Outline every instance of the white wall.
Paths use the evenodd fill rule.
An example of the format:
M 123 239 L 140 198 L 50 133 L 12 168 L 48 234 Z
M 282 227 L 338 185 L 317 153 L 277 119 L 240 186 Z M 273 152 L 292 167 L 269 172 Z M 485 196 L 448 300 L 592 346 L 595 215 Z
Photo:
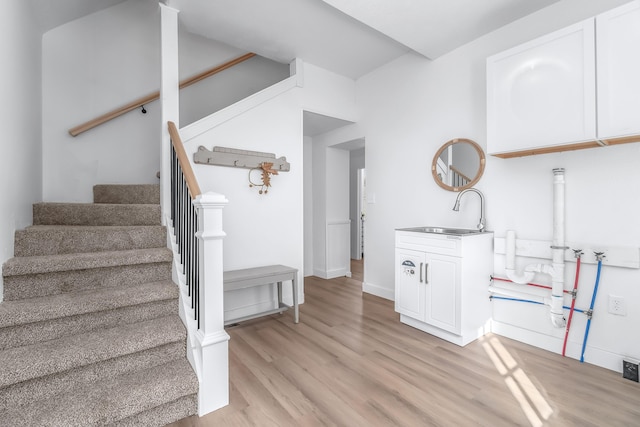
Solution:
M 340 153 L 327 154 L 329 147 L 362 137 L 361 131 L 357 125 L 348 125 L 311 138 L 312 162 L 312 196 L 313 200 L 312 261 L 307 256 L 307 262 L 313 265 L 313 274 L 322 277 L 327 277 L 327 221 L 348 220 L 348 152 L 342 153 L 344 160 L 340 163 L 346 165 L 346 171 L 339 182 L 346 179 L 343 185 L 335 183 L 331 155 L 340 157 Z M 301 95 L 301 104 L 304 110 L 348 121 L 355 122 L 359 116 L 355 100 L 356 86 L 353 80 L 322 69 L 311 64 L 304 64 L 304 90 Z M 336 191 L 332 188 L 337 185 L 340 190 Z
M 326 243 L 327 247 L 326 258 L 326 278 L 332 278 L 350 275 L 350 233 L 349 210 L 349 151 L 340 148 L 326 147 L 326 156 L 325 174 L 326 184 Z
M 367 206 L 365 276 L 365 290 L 392 298 L 394 285 L 394 229 L 401 227 L 435 225 L 473 228 L 479 217 L 478 197 L 466 198 L 459 213 L 451 211 L 456 195 L 439 188 L 431 177 L 430 164 L 435 153 L 442 144 L 455 137 L 471 138 L 486 149 L 485 58 L 490 55 L 624 3 L 618 0 L 565 0 L 477 40 L 432 62 L 414 54 L 408 54 L 358 80 L 358 104 L 363 109 L 362 125 L 366 137 L 367 193 L 371 200 Z M 640 181 L 640 144 L 621 146 L 504 160 L 488 157 L 485 174 L 476 187 L 483 191 L 487 200 L 487 225 L 500 238 L 509 229 L 514 229 L 522 239 L 550 240 L 552 233 L 552 168 L 565 167 L 567 183 L 567 241 L 639 247 L 640 235 L 637 219 L 640 215 L 640 201 L 632 193 Z M 640 357 L 640 341 L 628 338 L 637 336 L 640 317 L 640 270 L 604 268 L 585 361 L 621 370 L 621 355 Z M 514 327 L 509 333 L 514 337 L 557 352 L 561 351 L 563 331 L 550 328 L 546 309 L 494 303 L 496 319 Z M 582 269 L 578 307 L 589 306 L 595 271 L 592 265 Z M 578 357 L 586 319 L 578 315 L 573 321 L 568 356 Z M 627 301 L 628 316 L 622 317 L 607 313 L 607 294 L 623 296 Z M 567 282 L 572 284 L 574 265 L 567 266 Z M 500 273 L 503 256 L 496 256 L 496 272 Z
M 212 191 L 223 194 L 230 200 L 223 213 L 224 229 L 227 235 L 224 241 L 224 266 L 226 270 L 273 264 L 284 264 L 298 269 L 300 280 L 304 275 L 305 227 L 309 228 L 308 218 L 303 218 L 305 211 L 303 187 L 311 186 L 315 195 L 317 181 L 314 176 L 309 180 L 308 172 L 315 171 L 316 154 L 313 140 L 303 137 L 303 110 L 324 111 L 337 117 L 354 107 L 355 82 L 335 75 L 310 64 L 299 64 L 302 68 L 297 79 L 304 84 L 254 106 L 252 98 L 241 102 L 250 107 L 245 113 L 230 117 L 232 109 L 220 111 L 219 117 L 226 117 L 211 129 L 196 136 L 185 138 L 186 153 L 194 153 L 200 145 L 210 150 L 217 146 L 273 153 L 278 157 L 285 156 L 291 165 L 291 170 L 272 177 L 272 186 L 267 194 L 258 194 L 258 189 L 249 187 L 248 169 L 195 164 L 194 170 L 203 191 Z M 274 302 L 273 291 L 267 287 L 236 292 L 225 300 L 227 316 L 248 314 L 269 308 Z M 314 196 L 311 210 L 315 222 L 318 203 Z M 189 135 L 190 129 L 201 128 L 199 123 L 181 130 L 184 135 Z M 303 153 L 305 149 L 314 150 L 311 156 L 305 159 Z M 346 81 L 351 91 L 346 95 L 343 89 Z M 345 108 L 345 95 L 352 101 Z M 311 171 L 302 170 L 312 162 Z M 215 121 L 215 115 L 204 121 Z M 284 294 L 286 300 L 289 293 L 285 287 Z M 254 181 L 259 180 L 259 174 L 254 174 Z M 301 291 L 301 302 L 305 296 Z
M 351 258 L 356 259 L 360 250 L 357 244 L 357 233 L 358 231 L 357 222 L 361 221 L 360 214 L 357 209 L 357 199 L 358 195 L 357 190 L 358 184 L 358 169 L 365 169 L 365 148 L 350 151 L 349 176 L 349 214 L 351 222 Z
M 229 201 L 223 212 L 223 227 L 226 234 L 224 241 L 224 269 L 228 270 L 274 264 L 281 264 L 299 269 L 301 278 L 303 263 L 303 166 L 302 115 L 295 97 L 295 91 L 290 91 L 227 121 L 208 131 L 185 142 L 185 148 L 190 158 L 200 145 L 210 150 L 216 145 L 239 149 L 273 153 L 278 157 L 285 156 L 291 167 L 290 171 L 271 176 L 271 187 L 266 194 L 259 194 L 256 187 L 250 189 L 248 177 L 249 169 L 195 164 L 194 169 L 202 191 L 212 191 L 226 195 Z M 262 289 L 239 291 L 225 299 L 225 312 L 234 312 L 234 317 L 267 309 L 273 301 L 273 294 L 266 286 Z M 254 171 L 251 178 L 255 182 L 260 182 L 260 172 Z
M 43 192 L 45 201 L 92 201 L 92 185 L 108 183 L 157 183 L 156 173 L 159 169 L 160 107 L 157 101 L 146 105 L 147 114 L 143 115 L 138 109 L 74 138 L 68 134 L 68 129 L 159 89 L 159 16 L 157 0 L 130 0 L 51 30 L 43 37 Z M 262 58 L 254 58 L 245 63 L 186 89 L 182 95 L 182 124 L 189 123 L 245 96 L 248 91 L 258 90 L 288 76 L 288 65 L 277 64 Z M 180 38 L 180 72 L 183 79 L 216 65 L 221 64 L 244 53 L 234 48 L 181 31 Z
M 314 219 L 314 205 L 313 190 L 314 186 L 313 175 L 313 141 L 311 137 L 305 136 L 303 142 L 303 155 L 304 169 L 303 173 L 304 187 L 303 193 L 304 193 L 304 220 L 304 277 L 313 275 L 314 259 L 313 231 Z
M 41 137 L 41 36 L 30 10 L 29 3 L 22 0 L 10 0 L 3 3 L 3 9 L 0 15 L 0 49 L 5 59 L 0 70 L 0 89 L 3 99 L 0 109 L 3 125 L 2 162 L 0 169 L 0 264 L 12 257 L 14 252 L 14 231 L 30 225 L 32 221 L 32 203 L 40 201 L 42 197 L 42 179 L 41 168 L 42 162 Z M 0 276 L 0 301 L 3 293 L 2 280 Z
M 281 64 L 259 56 L 250 59 L 220 73 L 215 76 L 183 89 L 180 92 L 180 126 L 184 126 L 236 102 L 290 76 L 288 64 Z M 180 35 L 181 78 L 182 80 L 198 73 L 242 54 L 235 49 L 182 31 Z M 231 56 L 218 62 L 212 62 L 212 58 L 219 58 L 222 54 Z M 199 66 L 195 69 L 196 62 Z

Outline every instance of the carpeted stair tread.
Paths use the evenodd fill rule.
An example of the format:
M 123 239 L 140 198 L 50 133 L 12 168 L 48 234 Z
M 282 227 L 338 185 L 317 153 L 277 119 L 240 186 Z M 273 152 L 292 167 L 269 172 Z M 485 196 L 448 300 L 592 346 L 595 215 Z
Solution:
M 25 323 L 0 329 L 0 350 L 33 344 L 76 334 L 86 333 L 93 330 L 115 327 L 124 324 L 132 324 L 166 316 L 178 312 L 178 299 L 162 299 L 135 305 L 122 306 L 114 309 L 96 312 L 92 312 L 46 320 L 41 322 Z
M 133 417 L 137 414 L 162 409 L 164 405 L 170 406 L 174 402 L 197 393 L 198 385 L 195 375 L 188 362 L 182 359 L 144 370 L 79 387 L 48 399 L 34 402 L 25 407 L 0 414 L 0 418 L 8 425 L 17 427 L 26 426 L 99 426 L 116 424 L 123 419 L 123 425 L 127 425 L 127 418 Z M 164 416 L 163 418 L 176 420 L 183 417 L 184 409 L 173 417 Z M 153 418 L 147 415 L 146 419 Z
M 178 315 L 170 315 L 162 318 L 100 330 L 78 335 L 74 335 L 26 346 L 7 349 L 0 352 L 0 364 L 3 368 L 0 372 L 0 388 L 16 383 L 57 373 L 123 356 L 177 341 L 183 340 L 187 337 L 184 326 Z
M 0 328 L 10 327 L 23 324 L 47 321 L 53 319 L 97 312 L 169 299 L 177 299 L 179 293 L 176 285 L 171 280 L 154 282 L 133 285 L 129 284 L 123 286 L 41 297 L 5 302 L 0 305 Z
M 165 426 L 174 422 L 191 416 L 197 414 L 198 404 L 198 397 L 196 393 L 182 397 L 174 401 L 137 414 L 133 416 L 108 425 L 111 427 L 129 427 L 152 426 Z
M 33 205 L 33 226 L 15 232 L 14 257 L 3 264 L 4 301 L 0 305 L 0 426 L 162 426 L 197 413 L 199 387 L 197 377 L 186 357 L 186 330 L 179 316 L 179 290 L 172 279 L 173 252 L 167 247 L 166 227 L 162 226 L 159 185 L 99 185 L 94 187 L 94 203 L 37 203 Z
M 93 188 L 93 197 L 94 203 L 123 204 L 160 204 L 160 186 L 157 184 L 112 184 L 110 185 L 95 185 Z
M 91 364 L 13 384 L 9 386 L 0 388 L 0 420 L 2 420 L 2 412 L 27 405 L 37 400 L 47 399 L 58 394 L 64 393 L 82 384 L 93 384 L 107 380 L 117 376 L 161 365 L 184 357 L 186 342 L 182 340 L 154 347 L 150 349 L 113 358 L 97 363 Z
M 34 203 L 33 208 L 33 225 L 161 225 L 161 210 L 159 204 L 119 204 L 75 203 Z
M 70 292 L 77 292 L 95 289 L 120 286 L 127 283 L 131 284 L 165 280 L 172 278 L 171 262 L 156 262 L 89 269 L 81 270 L 70 270 L 40 274 L 30 274 L 4 277 L 4 300 L 8 301 L 52 295 Z
M 172 254 L 168 248 L 149 248 L 120 251 L 111 251 L 88 253 L 49 255 L 26 257 L 15 257 L 8 260 L 3 266 L 3 277 L 81 270 L 128 265 L 134 265 L 165 262 L 171 262 Z
M 158 225 L 128 226 L 85 226 L 63 225 L 37 225 L 16 231 L 14 255 L 18 257 L 87 252 L 94 252 L 162 247 L 166 247 L 166 231 L 164 226 Z

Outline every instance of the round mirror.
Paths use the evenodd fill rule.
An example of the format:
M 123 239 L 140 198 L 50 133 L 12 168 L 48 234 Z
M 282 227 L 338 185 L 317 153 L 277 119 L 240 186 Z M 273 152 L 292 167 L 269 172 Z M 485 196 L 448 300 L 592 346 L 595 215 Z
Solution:
M 457 192 L 471 187 L 477 183 L 481 177 L 483 173 L 485 165 L 485 156 L 481 147 L 475 142 L 469 139 L 458 138 L 449 141 L 443 145 L 435 155 L 432 164 L 432 172 L 434 179 L 439 186 L 447 190 Z

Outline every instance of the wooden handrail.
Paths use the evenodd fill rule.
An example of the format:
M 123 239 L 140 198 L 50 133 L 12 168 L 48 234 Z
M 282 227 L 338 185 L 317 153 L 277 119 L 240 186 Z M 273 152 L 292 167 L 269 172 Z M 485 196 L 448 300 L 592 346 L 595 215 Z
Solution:
M 179 88 L 182 89 L 187 87 L 211 76 L 225 70 L 256 56 L 256 54 L 251 52 L 234 59 L 227 62 L 221 65 L 217 66 L 198 74 L 186 79 L 179 84 Z
M 186 153 L 178 130 L 174 122 L 170 121 L 168 123 L 168 128 L 171 140 L 173 146 L 184 176 L 191 198 L 194 199 L 202 193 Z
M 451 170 L 455 173 L 460 176 L 468 182 L 470 182 L 473 180 L 469 178 L 453 166 L 450 165 L 450 170 Z
M 70 129 L 69 132 L 74 137 L 117 117 L 158 99 L 160 95 L 159 90 L 146 96 L 137 99 L 125 105 L 75 127 Z M 182 89 L 247 60 L 255 56 L 255 53 L 247 53 L 237 58 L 193 76 L 180 82 L 179 88 Z

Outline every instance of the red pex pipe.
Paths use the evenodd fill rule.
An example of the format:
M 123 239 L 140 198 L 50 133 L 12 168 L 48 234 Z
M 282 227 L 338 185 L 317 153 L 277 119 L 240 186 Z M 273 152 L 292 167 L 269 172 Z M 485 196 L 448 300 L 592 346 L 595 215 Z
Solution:
M 552 287 L 550 286 L 533 283 L 527 283 L 524 285 L 548 289 L 552 289 Z M 492 280 L 502 281 L 506 282 L 510 282 L 513 283 L 513 281 L 509 279 L 492 276 Z M 567 293 L 571 293 L 571 291 L 565 290 L 562 292 Z
M 565 335 L 562 351 L 562 356 L 565 357 L 565 354 L 572 317 L 574 312 L 578 282 L 581 263 L 581 259 L 579 255 L 577 258 L 576 271 L 574 285 L 572 293 L 572 300 L 568 317 Z

